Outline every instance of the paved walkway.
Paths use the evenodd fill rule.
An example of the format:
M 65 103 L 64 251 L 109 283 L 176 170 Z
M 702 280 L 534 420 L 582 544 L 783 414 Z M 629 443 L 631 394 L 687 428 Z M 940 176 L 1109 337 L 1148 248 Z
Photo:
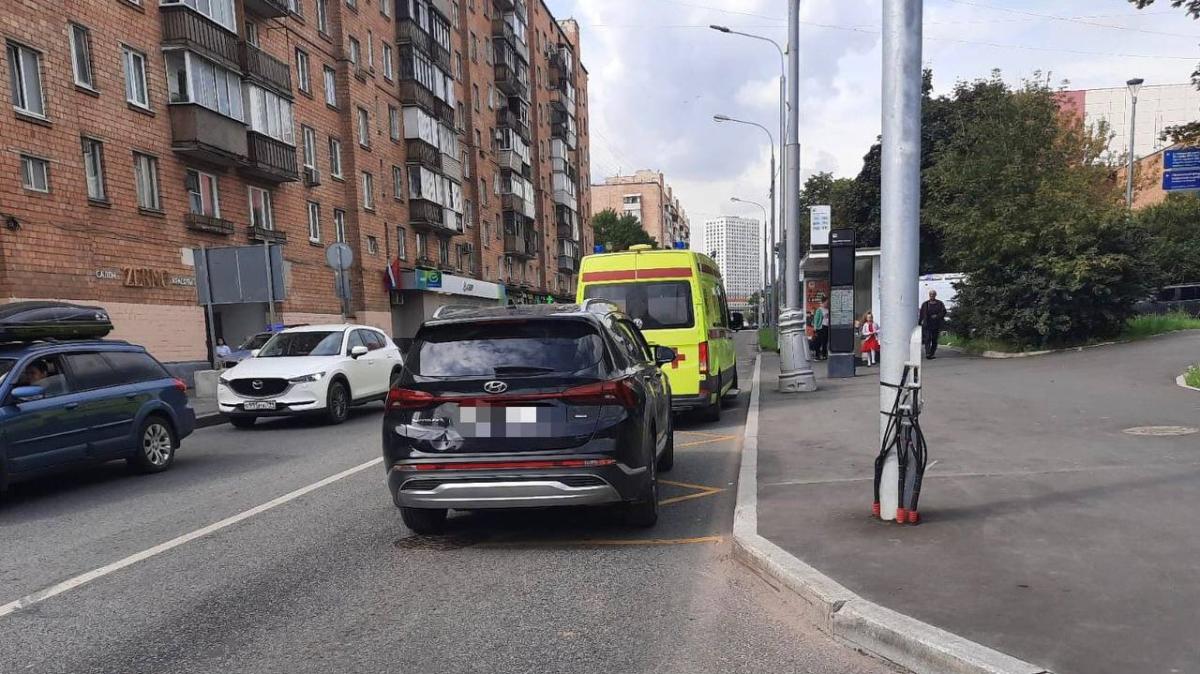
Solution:
M 996 360 L 947 356 L 927 364 L 927 405 L 921 421 L 932 451 L 921 500 L 922 525 L 907 528 L 870 519 L 872 465 L 878 450 L 877 369 L 849 381 L 819 378 L 820 392 L 786 396 L 771 388 L 778 374 L 778 356 L 764 353 L 760 417 L 758 532 L 866 598 L 1059 673 L 1200 672 L 1200 642 L 1195 633 L 1200 597 L 1200 434 L 1161 437 L 1129 434 L 1125 429 L 1148 426 L 1200 426 L 1200 395 L 1174 386 L 1174 376 L 1200 357 L 1200 333 L 1190 332 L 1129 344 L 1024 359 Z

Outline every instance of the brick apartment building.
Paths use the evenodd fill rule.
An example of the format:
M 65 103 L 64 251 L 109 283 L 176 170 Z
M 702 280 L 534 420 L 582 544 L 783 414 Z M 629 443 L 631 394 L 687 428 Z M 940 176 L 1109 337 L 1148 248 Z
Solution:
M 336 241 L 352 248 L 350 318 L 407 337 L 440 304 L 550 301 L 572 297 L 581 250 L 591 250 L 582 224 L 589 216 L 587 74 L 580 62 L 577 24 L 556 21 L 538 0 L 385 0 L 78 0 L 13 0 L 0 15 L 8 112 L 0 113 L 0 299 L 56 299 L 104 305 L 114 318 L 115 336 L 144 344 L 164 362 L 204 361 L 208 352 L 206 312 L 198 303 L 194 249 L 273 244 L 281 248 L 286 299 L 275 307 L 282 323 L 338 322 L 342 311 L 324 249 Z M 215 333 L 232 343 L 266 326 L 268 311 L 264 303 L 214 306 Z
M 609 209 L 621 214 L 632 214 L 642 223 L 643 229 L 663 247 L 671 247 L 680 242 L 690 247 L 690 225 L 686 213 L 661 172 L 650 170 L 638 170 L 632 175 L 606 177 L 603 184 L 591 185 L 593 213 Z

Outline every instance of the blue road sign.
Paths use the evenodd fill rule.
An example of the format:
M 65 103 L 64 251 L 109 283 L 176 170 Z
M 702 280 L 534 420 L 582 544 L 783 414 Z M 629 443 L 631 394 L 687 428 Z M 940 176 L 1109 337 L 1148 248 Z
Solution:
M 1176 170 L 1163 173 L 1162 188 L 1165 191 L 1196 190 L 1200 190 L 1200 170 L 1188 170 L 1184 171 Z
M 1187 169 L 1200 169 L 1200 148 L 1179 148 L 1175 149 L 1169 149 L 1164 152 L 1164 169 L 1168 170 Z

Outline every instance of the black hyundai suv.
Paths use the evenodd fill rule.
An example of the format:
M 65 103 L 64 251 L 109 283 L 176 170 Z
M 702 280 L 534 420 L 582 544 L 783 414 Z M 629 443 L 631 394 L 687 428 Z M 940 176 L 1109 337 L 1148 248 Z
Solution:
M 444 307 L 420 328 L 408 352 L 405 367 L 389 393 L 383 427 L 383 452 L 391 493 L 406 525 L 417 533 L 437 533 L 444 527 L 448 509 L 474 509 L 623 504 L 627 522 L 636 526 L 650 527 L 657 521 L 658 501 L 657 471 L 669 471 L 673 462 L 673 434 L 669 381 L 660 368 L 675 358 L 671 348 L 650 346 L 631 319 L 605 300 L 590 300 L 582 305 L 536 305 L 474 309 Z

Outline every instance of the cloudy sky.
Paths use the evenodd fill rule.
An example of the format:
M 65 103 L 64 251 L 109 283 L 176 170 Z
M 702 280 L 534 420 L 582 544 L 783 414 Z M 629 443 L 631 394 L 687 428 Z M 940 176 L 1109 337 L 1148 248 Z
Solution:
M 729 202 L 730 195 L 766 202 L 769 158 L 764 134 L 753 127 L 712 122 L 716 112 L 756 121 L 774 130 L 778 125 L 778 53 L 768 44 L 708 29 L 713 23 L 786 41 L 786 2 L 782 0 L 546 0 L 556 18 L 574 17 L 582 26 L 582 59 L 590 74 L 592 179 L 640 168 L 661 169 L 680 196 L 696 231 L 702 220 L 721 214 L 757 215 Z M 924 63 L 933 70 L 936 92 L 947 92 L 957 80 L 985 77 L 996 68 L 1011 82 L 1040 73 L 1058 87 L 1066 81 L 1071 89 L 1117 86 L 1138 75 L 1151 84 L 1186 82 L 1200 55 L 1200 24 L 1162 0 L 1141 12 L 1124 0 L 925 0 Z M 807 0 L 802 3 L 800 139 L 804 174 L 820 170 L 851 177 L 857 174 L 864 153 L 879 133 L 881 0 Z

